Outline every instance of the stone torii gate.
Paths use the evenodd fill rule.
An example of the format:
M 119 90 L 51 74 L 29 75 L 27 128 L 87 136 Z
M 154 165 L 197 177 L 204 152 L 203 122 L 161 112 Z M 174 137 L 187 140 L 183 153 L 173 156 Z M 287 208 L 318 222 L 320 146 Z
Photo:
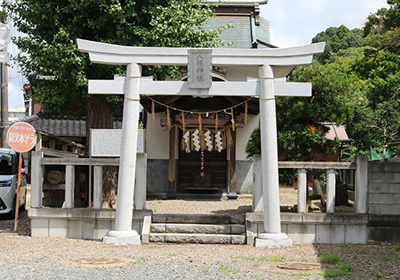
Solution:
M 312 62 L 313 55 L 322 53 L 326 43 L 321 43 L 289 48 L 265 49 L 243 49 L 225 48 L 203 49 L 175 48 L 131 47 L 108 44 L 80 39 L 77 40 L 79 50 L 89 53 L 90 60 L 95 63 L 118 65 L 127 65 L 126 78 L 111 80 L 89 80 L 89 94 L 125 94 L 124 105 L 120 165 L 115 228 L 108 233 L 103 242 L 109 244 L 129 244 L 140 245 L 140 237 L 136 231 L 132 229 L 132 217 L 135 177 L 140 95 L 179 95 L 208 97 L 215 96 L 259 96 L 262 161 L 262 187 L 264 203 L 264 233 L 260 233 L 255 243 L 256 247 L 277 246 L 292 246 L 292 241 L 281 230 L 279 195 L 278 160 L 276 116 L 275 96 L 311 96 L 311 83 L 294 83 L 276 82 L 275 78 L 285 78 L 295 66 L 306 65 Z M 171 65 L 188 66 L 188 81 L 153 81 L 141 77 L 141 65 Z M 219 66 L 249 66 L 258 67 L 259 76 L 257 80 L 224 82 L 211 82 L 211 71 L 212 65 Z

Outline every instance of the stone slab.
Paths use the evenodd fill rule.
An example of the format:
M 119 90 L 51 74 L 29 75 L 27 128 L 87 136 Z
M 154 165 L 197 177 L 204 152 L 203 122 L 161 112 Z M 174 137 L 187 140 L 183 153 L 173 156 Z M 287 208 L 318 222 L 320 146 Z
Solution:
M 316 243 L 337 244 L 344 242 L 345 242 L 345 225 L 321 225 L 317 224 L 316 227 Z
M 369 193 L 384 193 L 388 194 L 395 193 L 400 193 L 400 185 L 399 183 L 395 183 L 388 182 L 384 183 L 369 183 L 368 189 L 369 187 Z
M 68 221 L 66 220 L 55 220 L 51 219 L 53 220 L 49 220 L 49 237 L 56 237 L 67 238 L 68 236 L 67 227 L 68 229 Z
M 81 239 L 83 238 L 83 228 L 82 221 L 80 220 L 68 220 L 67 229 L 67 236 L 68 238 Z M 85 230 L 87 230 L 86 228 Z
M 151 233 L 149 236 L 149 241 L 152 242 L 163 242 L 166 240 L 164 239 L 165 235 L 163 234 L 161 234 Z
M 48 237 L 49 235 L 49 220 L 47 219 L 33 218 L 35 219 L 31 219 L 31 236 L 34 237 Z
M 232 235 L 231 238 L 231 244 L 246 244 L 246 236 L 244 235 Z
M 166 224 L 165 228 L 166 233 L 184 233 L 205 234 L 229 234 L 231 229 L 230 225 L 210 225 L 188 224 Z
M 346 225 L 345 232 L 345 242 L 349 244 L 367 244 L 368 242 L 368 229 L 366 225 Z
M 165 233 L 166 231 L 166 224 L 164 223 L 152 223 L 151 226 L 151 232 L 154 233 Z
M 82 236 L 83 239 L 94 240 L 95 238 L 95 228 L 96 222 L 93 218 L 93 220 L 86 220 L 82 221 L 82 225 L 83 229 Z
M 132 237 L 113 237 L 105 236 L 103 239 L 103 244 L 108 245 L 140 245 L 140 236 Z
M 370 193 L 369 196 L 369 203 L 375 204 L 374 203 L 378 204 L 380 203 L 389 204 L 400 205 L 400 193 L 392 193 L 388 194 L 382 193 Z
M 231 236 L 229 235 L 222 235 L 200 234 L 165 234 L 164 239 L 165 242 L 178 243 L 189 243 L 210 244 L 230 244 L 231 242 Z
M 303 243 L 315 243 L 316 241 L 316 229 L 315 225 L 305 224 L 301 225 L 297 224 L 288 224 L 287 227 L 287 234 L 290 239 L 294 242 Z
M 95 241 L 96 240 L 100 240 L 104 238 L 111 229 L 113 229 L 112 226 L 111 220 L 97 220 L 95 224 L 94 235 L 93 233 Z

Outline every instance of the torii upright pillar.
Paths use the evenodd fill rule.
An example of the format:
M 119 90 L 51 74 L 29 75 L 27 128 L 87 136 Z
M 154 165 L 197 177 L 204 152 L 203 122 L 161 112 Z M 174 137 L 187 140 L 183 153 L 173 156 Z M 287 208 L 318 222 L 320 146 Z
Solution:
M 260 93 L 259 103 L 260 111 L 261 150 L 262 164 L 262 183 L 264 214 L 264 233 L 259 234 L 258 238 L 256 238 L 255 245 L 257 247 L 282 246 L 287 247 L 292 246 L 292 241 L 285 233 L 281 233 L 280 207 L 279 202 L 279 185 L 278 162 L 277 136 L 276 115 L 276 109 L 274 89 L 274 75 L 273 68 L 269 65 L 264 65 L 259 67 Z
M 121 143 L 120 167 L 119 171 L 118 186 L 117 205 L 115 223 L 115 230 L 111 230 L 103 239 L 103 244 L 125 244 L 140 245 L 140 235 L 134 230 L 132 230 L 133 204 L 135 185 L 135 175 L 131 176 L 136 169 L 136 157 L 139 117 L 139 107 L 140 97 L 139 93 L 141 73 L 141 66 L 135 63 L 127 64 L 126 78 L 127 77 L 126 83 L 123 116 L 123 121 Z

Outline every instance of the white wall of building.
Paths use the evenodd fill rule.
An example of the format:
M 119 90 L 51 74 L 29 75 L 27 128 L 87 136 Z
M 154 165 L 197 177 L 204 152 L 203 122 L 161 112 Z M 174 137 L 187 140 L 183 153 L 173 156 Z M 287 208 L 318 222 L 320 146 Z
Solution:
M 236 140 L 236 160 L 247 160 L 247 156 L 245 150 L 246 145 L 251 133 L 254 129 L 255 128 L 259 126 L 259 115 L 252 115 L 248 114 L 247 124 L 245 124 L 243 128 L 239 128 L 237 129 Z M 244 118 L 244 114 L 240 114 L 238 118 Z
M 165 127 L 161 127 L 160 120 L 162 117 L 166 117 L 166 112 L 160 113 L 155 113 L 155 121 L 153 122 L 151 113 L 147 115 L 146 136 L 146 151 L 148 159 L 169 159 L 169 131 Z

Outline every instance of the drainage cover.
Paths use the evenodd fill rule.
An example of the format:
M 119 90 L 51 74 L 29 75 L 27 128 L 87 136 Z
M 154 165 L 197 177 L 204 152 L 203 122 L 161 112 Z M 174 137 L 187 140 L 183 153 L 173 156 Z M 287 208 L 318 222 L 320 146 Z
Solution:
M 107 257 L 92 257 L 88 258 L 81 258 L 73 259 L 70 261 L 79 265 L 110 265 L 119 264 L 125 262 L 125 261 L 126 260 L 122 259 Z
M 277 265 L 277 268 L 283 269 L 294 270 L 315 270 L 327 268 L 327 266 L 319 264 L 311 263 L 285 263 Z

